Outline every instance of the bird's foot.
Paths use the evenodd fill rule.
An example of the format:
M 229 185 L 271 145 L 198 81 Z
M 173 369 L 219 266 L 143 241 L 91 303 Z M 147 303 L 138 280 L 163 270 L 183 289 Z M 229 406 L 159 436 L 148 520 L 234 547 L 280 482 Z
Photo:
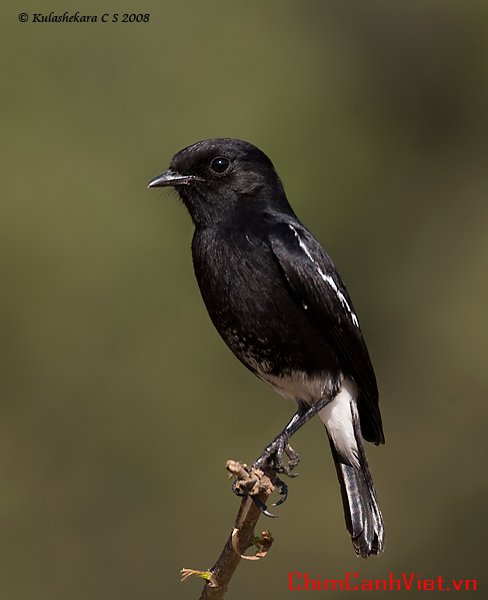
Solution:
M 300 458 L 298 454 L 290 445 L 286 434 L 282 433 L 267 446 L 262 454 L 255 462 L 253 466 L 239 465 L 241 470 L 232 473 L 237 476 L 232 485 L 232 491 L 240 497 L 249 496 L 262 513 L 269 517 L 276 517 L 268 509 L 266 505 L 257 495 L 257 481 L 266 474 L 277 489 L 280 497 L 272 506 L 279 506 L 286 501 L 288 494 L 288 486 L 275 474 L 283 473 L 290 477 L 295 477 L 298 473 L 293 473 L 293 469 L 298 465 Z M 284 455 L 288 458 L 287 462 L 284 461 Z
M 266 473 L 275 472 L 274 483 L 281 497 L 271 506 L 278 506 L 284 503 L 288 496 L 288 487 L 286 483 L 275 474 L 282 473 L 290 477 L 295 477 L 298 473 L 292 473 L 293 469 L 297 466 L 300 460 L 299 454 L 290 446 L 287 434 L 281 434 L 266 447 L 263 453 L 254 463 L 254 467 L 260 469 Z M 267 507 L 263 502 L 254 502 L 264 515 L 274 517 L 269 511 Z M 283 461 L 283 454 L 288 458 L 287 464 Z
M 270 477 L 261 469 L 255 466 L 248 467 L 247 465 L 239 463 L 235 461 L 227 461 L 227 468 L 230 474 L 236 476 L 232 484 L 232 491 L 237 495 L 241 497 L 250 497 L 256 506 L 264 515 L 273 518 L 277 516 L 270 512 L 261 497 L 271 494 L 274 489 L 278 487 L 280 494 L 280 498 L 275 505 L 281 504 L 287 496 L 287 486 L 279 478 L 275 477 L 273 483 Z
M 276 473 L 283 473 L 290 477 L 294 477 L 298 474 L 291 471 L 299 464 L 300 458 L 297 452 L 290 446 L 287 434 L 279 434 L 265 449 L 261 456 L 255 461 L 254 466 L 266 472 L 272 471 Z M 287 464 L 283 460 L 283 453 L 288 459 Z
M 250 467 L 235 461 L 227 461 L 227 468 L 230 474 L 236 477 L 232 484 L 232 490 L 237 496 L 242 497 L 249 496 L 260 511 L 266 516 L 274 518 L 276 516 L 268 510 L 268 508 L 261 498 L 263 490 L 268 496 L 275 488 L 279 494 L 279 499 L 271 506 L 278 506 L 282 504 L 286 501 L 288 493 L 288 486 L 277 476 L 275 472 L 271 473 L 268 465 L 268 470 L 267 474 L 264 469 L 256 464 Z M 291 448 L 281 450 L 286 453 L 290 460 L 294 459 L 297 463 L 298 454 L 290 452 Z

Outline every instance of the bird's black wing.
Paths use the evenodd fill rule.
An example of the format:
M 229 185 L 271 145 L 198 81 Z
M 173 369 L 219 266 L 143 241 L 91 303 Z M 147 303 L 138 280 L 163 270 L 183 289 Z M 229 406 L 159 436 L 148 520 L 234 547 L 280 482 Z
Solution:
M 375 375 L 353 306 L 346 289 L 331 260 L 318 242 L 302 225 L 295 221 L 276 221 L 269 229 L 269 241 L 272 251 L 297 302 L 323 334 L 327 342 L 337 354 L 346 374 L 352 376 L 360 391 L 358 405 L 362 432 L 365 439 L 376 444 L 385 443 L 378 403 L 378 391 Z

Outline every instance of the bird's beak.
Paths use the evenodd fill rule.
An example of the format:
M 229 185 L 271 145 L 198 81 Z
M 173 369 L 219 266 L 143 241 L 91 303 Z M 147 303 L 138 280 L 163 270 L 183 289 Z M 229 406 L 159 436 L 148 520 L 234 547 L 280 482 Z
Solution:
M 175 186 L 184 185 L 188 185 L 195 181 L 201 181 L 202 179 L 198 177 L 191 175 L 183 175 L 171 170 L 169 170 L 152 179 L 148 184 L 148 188 L 158 187 Z

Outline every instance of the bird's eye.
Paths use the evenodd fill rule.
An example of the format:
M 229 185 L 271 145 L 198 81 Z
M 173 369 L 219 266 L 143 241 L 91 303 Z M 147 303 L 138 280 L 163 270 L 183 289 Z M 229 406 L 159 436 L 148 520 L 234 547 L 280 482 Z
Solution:
M 214 172 L 218 174 L 222 174 L 226 172 L 230 166 L 230 162 L 227 158 L 220 156 L 214 159 L 213 159 L 210 165 L 210 169 Z

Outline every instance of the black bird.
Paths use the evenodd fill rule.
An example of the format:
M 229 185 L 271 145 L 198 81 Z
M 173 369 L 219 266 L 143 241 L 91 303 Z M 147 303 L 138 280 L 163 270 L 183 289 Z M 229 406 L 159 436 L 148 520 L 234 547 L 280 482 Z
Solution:
M 238 359 L 257 376 L 284 396 L 297 401 L 298 411 L 256 462 L 258 466 L 289 474 L 299 459 L 289 444 L 289 437 L 316 412 L 325 425 L 341 488 L 346 523 L 357 555 L 364 557 L 382 552 L 384 547 L 384 527 L 364 449 L 363 439 L 378 445 L 384 442 L 375 375 L 354 308 L 344 284 L 325 250 L 296 216 L 286 197 L 283 186 L 269 158 L 255 146 L 245 141 L 227 138 L 200 141 L 180 151 L 173 157 L 169 170 L 150 181 L 149 187 L 172 186 L 176 188 L 195 225 L 192 247 L 194 269 L 204 302 L 214 326 Z M 289 458 L 288 464 L 283 463 L 283 452 Z

